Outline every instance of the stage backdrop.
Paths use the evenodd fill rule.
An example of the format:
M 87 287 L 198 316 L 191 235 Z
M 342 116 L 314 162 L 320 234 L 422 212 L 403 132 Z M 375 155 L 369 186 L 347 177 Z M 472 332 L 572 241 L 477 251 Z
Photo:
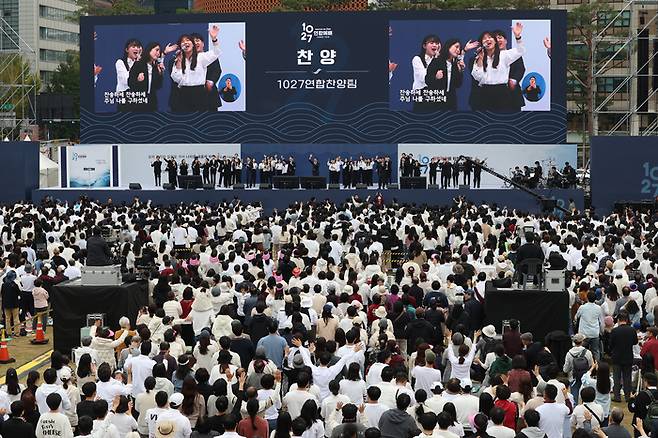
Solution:
M 83 17 L 81 23 L 81 134 L 83 143 L 205 143 L 216 141 L 227 143 L 325 143 L 529 143 L 540 144 L 564 142 L 566 137 L 565 117 L 566 23 L 564 11 L 424 11 L 416 12 L 312 13 L 159 16 Z M 541 89 L 536 102 L 526 100 L 521 112 L 473 112 L 467 103 L 471 88 L 470 69 L 476 50 L 464 54 L 465 82 L 458 91 L 457 112 L 447 112 L 434 108 L 428 113 L 413 112 L 410 103 L 400 101 L 400 91 L 412 87 L 411 59 L 419 52 L 426 31 L 435 34 L 444 42 L 457 38 L 464 47 L 468 40 L 477 40 L 484 31 L 502 30 L 508 32 L 508 49 L 514 45 L 510 27 L 517 20 L 524 24 L 523 40 L 527 50 L 523 58 L 526 66 L 521 86 L 528 84 L 532 75 Z M 123 55 L 130 39 L 139 40 L 144 58 L 151 41 L 170 48 L 186 34 L 200 33 L 207 51 L 210 44 L 208 29 L 219 24 L 220 64 L 219 93 L 210 82 L 206 91 L 185 87 L 204 80 L 171 82 L 176 48 L 158 60 L 163 70 L 163 85 L 135 95 L 135 90 L 117 95 L 118 71 L 124 69 Z M 151 112 L 118 112 L 117 101 L 137 98 L 138 110 Z M 152 96 L 157 96 L 157 108 L 146 108 L 145 99 L 152 103 Z M 550 57 L 543 45 L 544 38 L 550 39 L 552 47 Z M 199 106 L 201 101 L 222 103 L 221 107 Z M 205 54 L 197 60 L 204 67 L 211 59 Z M 233 85 L 226 91 L 229 77 Z
M 645 200 L 653 201 L 658 195 L 658 138 L 653 136 L 639 137 L 629 137 L 612 136 L 608 137 L 593 137 L 591 143 L 591 160 L 590 173 L 592 200 L 592 205 L 598 214 L 610 212 L 614 207 L 614 203 L 628 201 L 635 202 Z
M 78 145 L 61 148 L 61 153 L 65 155 L 60 161 L 60 172 L 63 187 L 80 188 L 106 188 L 111 186 L 113 169 L 112 162 L 112 145 Z M 66 164 L 65 169 L 61 164 L 65 162 Z
M 485 146 L 474 144 L 399 144 L 398 149 L 398 160 L 403 153 L 412 155 L 421 162 L 421 171 L 424 176 L 428 174 L 428 165 L 432 157 L 449 158 L 453 161 L 462 155 L 475 159 L 486 160 L 484 165 L 510 178 L 514 166 L 534 166 L 534 161 L 539 161 L 546 176 L 551 166 L 555 166 L 561 171 L 567 161 L 574 167 L 577 159 L 577 150 L 576 145 L 531 145 L 494 144 Z M 491 174 L 483 171 L 481 175 L 481 188 L 504 188 L 504 182 Z M 460 176 L 460 185 L 464 177 Z M 440 175 L 437 180 L 440 184 Z
M 240 145 L 236 144 L 122 144 L 118 146 L 119 156 L 119 185 L 126 188 L 131 183 L 140 183 L 144 189 L 155 187 L 154 175 L 151 165 L 156 156 L 160 156 L 163 162 L 162 171 L 163 169 L 162 181 L 167 182 L 164 159 L 173 156 L 179 164 L 184 158 L 190 166 L 195 157 L 202 159 L 216 155 L 220 157 L 227 156 L 240 155 Z M 190 167 L 189 173 L 193 172 Z

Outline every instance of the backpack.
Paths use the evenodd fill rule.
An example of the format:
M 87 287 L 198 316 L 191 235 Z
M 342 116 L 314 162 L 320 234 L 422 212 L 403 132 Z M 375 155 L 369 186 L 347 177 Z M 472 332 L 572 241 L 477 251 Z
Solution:
M 652 429 L 654 424 L 658 421 L 658 401 L 654 396 L 652 390 L 648 390 L 645 392 L 649 395 L 650 401 L 649 405 L 647 407 L 647 413 L 644 419 L 644 423 L 645 427 Z
M 586 357 L 587 349 L 583 348 L 583 349 L 577 356 L 569 352 L 573 359 L 572 363 L 573 367 L 573 375 L 575 380 L 579 382 L 581 378 L 590 368 L 590 364 Z

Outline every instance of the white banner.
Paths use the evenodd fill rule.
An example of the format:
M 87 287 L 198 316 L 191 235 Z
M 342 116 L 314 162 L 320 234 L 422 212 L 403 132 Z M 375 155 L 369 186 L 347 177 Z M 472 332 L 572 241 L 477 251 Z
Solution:
M 398 164 L 402 154 L 413 154 L 413 158 L 421 162 L 421 176 L 428 176 L 428 165 L 433 157 L 446 158 L 453 162 L 461 155 L 482 161 L 486 166 L 507 177 L 511 177 L 513 169 L 518 165 L 522 170 L 524 166 L 534 167 L 535 160 L 541 164 L 544 178 L 553 165 L 561 172 L 566 162 L 575 167 L 577 156 L 577 150 L 576 145 L 522 145 L 500 144 L 399 144 L 398 149 Z M 504 181 L 484 171 L 481 174 L 481 183 L 480 188 L 496 189 L 504 187 Z M 460 185 L 463 180 L 463 174 L 459 179 Z
M 144 188 L 151 188 L 156 187 L 153 169 L 151 165 L 158 155 L 163 162 L 162 169 L 163 179 L 166 183 L 165 167 L 164 158 L 174 157 L 179 164 L 184 158 L 190 166 L 195 157 L 202 159 L 215 155 L 220 158 L 226 156 L 241 156 L 241 144 L 123 144 L 118 146 L 119 152 L 119 187 L 127 187 L 131 183 L 139 183 Z
M 78 145 L 66 147 L 67 162 L 67 173 L 68 187 L 77 188 L 106 188 L 111 186 L 112 164 L 112 145 Z

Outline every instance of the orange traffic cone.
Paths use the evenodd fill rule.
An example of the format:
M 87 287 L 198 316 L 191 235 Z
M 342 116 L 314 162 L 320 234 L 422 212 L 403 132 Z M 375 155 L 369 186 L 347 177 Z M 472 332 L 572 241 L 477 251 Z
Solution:
M 4 338 L 0 340 L 0 364 L 6 364 L 15 362 L 15 359 L 10 357 L 6 339 L 4 339 Z
M 31 340 L 31 344 L 46 344 L 50 341 L 49 340 L 45 338 L 42 323 L 38 322 L 37 325 L 35 338 Z

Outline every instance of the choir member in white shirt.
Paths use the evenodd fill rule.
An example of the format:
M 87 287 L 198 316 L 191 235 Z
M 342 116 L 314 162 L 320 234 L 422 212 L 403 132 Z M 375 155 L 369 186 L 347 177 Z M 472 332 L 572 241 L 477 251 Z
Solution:
M 181 35 L 178 44 L 181 50 L 177 53 L 176 58 L 171 74 L 171 78 L 178 85 L 177 101 L 174 106 L 177 112 L 207 111 L 207 97 L 205 88 L 207 67 L 219 57 L 219 44 L 218 35 L 219 29 L 216 25 L 209 28 L 210 50 L 202 53 L 197 53 L 195 44 L 189 35 Z
M 508 88 L 510 65 L 524 54 L 525 50 L 521 37 L 523 25 L 518 22 L 511 28 L 517 43 L 517 47 L 506 50 L 500 50 L 493 32 L 485 31 L 480 38 L 481 49 L 476 56 L 472 72 L 473 79 L 479 83 L 478 96 L 479 109 L 487 111 L 503 111 L 511 106 L 513 97 Z
M 412 90 L 423 90 L 427 88 L 425 80 L 427 69 L 432 60 L 439 55 L 441 48 L 441 39 L 436 35 L 426 35 L 421 45 L 420 53 L 412 58 L 413 78 Z M 413 112 L 423 112 L 431 109 L 433 107 L 425 102 L 418 102 L 414 101 L 413 106 Z
M 131 38 L 126 43 L 124 47 L 124 52 L 121 58 L 116 61 L 115 65 L 117 78 L 116 93 L 123 93 L 129 90 L 128 80 L 130 70 L 136 61 L 140 59 L 143 50 L 141 42 L 137 39 Z M 129 105 L 118 102 L 117 107 L 118 111 L 129 111 Z

